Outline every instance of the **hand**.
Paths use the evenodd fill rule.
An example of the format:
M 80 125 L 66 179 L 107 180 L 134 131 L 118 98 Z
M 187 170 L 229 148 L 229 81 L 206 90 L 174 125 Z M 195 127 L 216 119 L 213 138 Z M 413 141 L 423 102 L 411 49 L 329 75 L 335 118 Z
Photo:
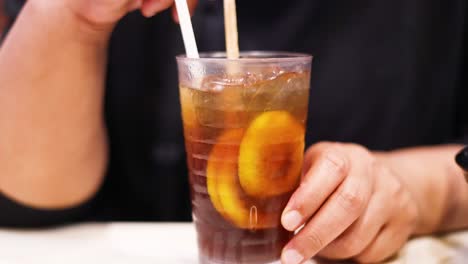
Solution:
M 85 22 L 86 24 L 98 29 L 103 28 L 105 29 L 110 28 L 117 23 L 119 19 L 129 12 L 134 10 L 141 9 L 142 12 L 147 18 L 167 9 L 174 5 L 174 0 L 64 0 L 60 1 L 40 0 L 34 0 L 36 1 L 40 1 L 42 5 L 53 5 L 58 3 L 56 2 L 64 3 L 66 8 L 70 9 L 76 17 Z M 198 0 L 187 0 L 189 8 L 193 12 L 197 4 Z
M 345 259 L 352 258 L 360 262 L 376 262 L 384 260 L 396 253 L 414 231 L 419 214 L 417 206 L 411 194 L 392 171 L 376 159 L 374 155 L 364 148 L 358 145 L 334 143 L 320 143 L 309 148 L 305 155 L 304 166 L 304 176 L 300 186 L 291 198 L 282 215 L 282 224 L 288 230 L 293 231 L 305 224 L 296 236 L 285 246 L 282 256 L 283 263 L 292 264 L 300 263 L 316 255 L 332 259 Z

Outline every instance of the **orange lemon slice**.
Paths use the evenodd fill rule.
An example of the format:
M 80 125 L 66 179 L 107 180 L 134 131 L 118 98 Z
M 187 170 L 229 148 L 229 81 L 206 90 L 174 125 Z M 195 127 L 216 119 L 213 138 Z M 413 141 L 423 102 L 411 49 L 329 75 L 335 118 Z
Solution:
M 239 180 L 242 187 L 246 194 L 253 197 L 262 198 L 266 198 L 283 194 L 292 191 L 297 185 L 301 174 L 304 148 L 304 136 L 305 130 L 303 124 L 297 121 L 291 114 L 286 111 L 269 111 L 261 114 L 253 120 L 244 135 L 240 146 L 239 155 Z
M 207 166 L 207 187 L 210 198 L 216 210 L 227 220 L 236 226 L 243 229 L 259 229 L 275 227 L 279 224 L 279 213 L 271 212 L 265 212 L 260 204 L 253 201 L 247 196 L 243 192 L 238 179 L 238 167 L 239 145 L 244 133 L 243 129 L 233 129 L 227 131 L 220 136 L 210 153 Z

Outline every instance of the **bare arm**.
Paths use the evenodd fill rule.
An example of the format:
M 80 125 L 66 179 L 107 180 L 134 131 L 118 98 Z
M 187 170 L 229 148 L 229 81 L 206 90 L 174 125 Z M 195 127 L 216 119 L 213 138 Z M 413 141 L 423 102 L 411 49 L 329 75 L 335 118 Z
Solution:
M 81 202 L 89 197 L 95 192 L 103 178 L 107 157 L 107 147 L 102 115 L 102 97 L 104 84 L 107 35 L 89 31 L 65 8 L 59 4 L 51 5 L 43 5 L 41 1 L 28 1 L 6 40 L 0 51 L 0 152 L 0 191 L 14 199 L 32 206 L 48 208 L 58 208 L 71 206 Z
M 103 120 L 103 98 L 107 45 L 110 34 L 117 21 L 129 11 L 139 9 L 147 16 L 151 16 L 173 5 L 173 0 L 28 0 L 0 50 L 0 192 L 26 205 L 47 209 L 64 208 L 79 204 L 94 194 L 103 180 L 107 159 L 106 129 Z M 191 0 L 189 4 L 193 8 L 196 2 Z

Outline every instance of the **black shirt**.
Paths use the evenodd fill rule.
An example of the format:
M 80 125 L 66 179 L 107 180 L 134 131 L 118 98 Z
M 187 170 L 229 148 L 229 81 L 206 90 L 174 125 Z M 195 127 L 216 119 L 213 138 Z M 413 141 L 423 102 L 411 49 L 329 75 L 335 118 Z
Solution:
M 274 1 L 270 0 L 238 0 L 239 39 L 241 50 L 278 50 L 311 53 L 314 57 L 311 86 L 307 144 L 325 140 L 355 142 L 374 150 L 385 150 L 422 145 L 433 145 L 454 142 L 468 142 L 468 109 L 466 51 L 468 13 L 466 0 L 417 0 L 369 1 L 307 0 Z M 169 11 L 148 20 L 135 11 L 125 17 L 117 26 L 110 42 L 105 115 L 110 139 L 110 164 L 104 185 L 94 199 L 81 208 L 64 212 L 47 212 L 12 206 L 12 201 L 0 200 L 0 207 L 10 205 L 11 222 L 20 221 L 14 216 L 26 211 L 31 220 L 24 225 L 34 224 L 34 218 L 41 218 L 43 223 L 58 223 L 77 220 L 118 220 L 161 221 L 190 220 L 190 206 L 178 96 L 177 71 L 174 55 L 184 53 L 179 27 L 171 21 Z M 224 31 L 221 0 L 201 0 L 193 21 L 200 51 L 224 50 Z M 8 6 L 20 0 L 6 0 Z

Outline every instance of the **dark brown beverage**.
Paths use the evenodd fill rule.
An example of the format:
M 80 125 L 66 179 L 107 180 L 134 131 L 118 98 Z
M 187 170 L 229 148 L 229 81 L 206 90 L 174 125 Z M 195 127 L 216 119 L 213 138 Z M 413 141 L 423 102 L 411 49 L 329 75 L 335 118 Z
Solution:
M 289 198 L 296 188 L 300 179 L 304 147 L 305 126 L 308 104 L 310 72 L 306 69 L 295 72 L 273 71 L 269 74 L 217 75 L 204 77 L 200 87 L 192 88 L 182 84 L 180 88 L 186 147 L 190 176 L 193 216 L 197 231 L 201 263 L 271 263 L 277 261 L 285 244 L 290 240 L 292 234 L 281 227 L 280 216 Z

